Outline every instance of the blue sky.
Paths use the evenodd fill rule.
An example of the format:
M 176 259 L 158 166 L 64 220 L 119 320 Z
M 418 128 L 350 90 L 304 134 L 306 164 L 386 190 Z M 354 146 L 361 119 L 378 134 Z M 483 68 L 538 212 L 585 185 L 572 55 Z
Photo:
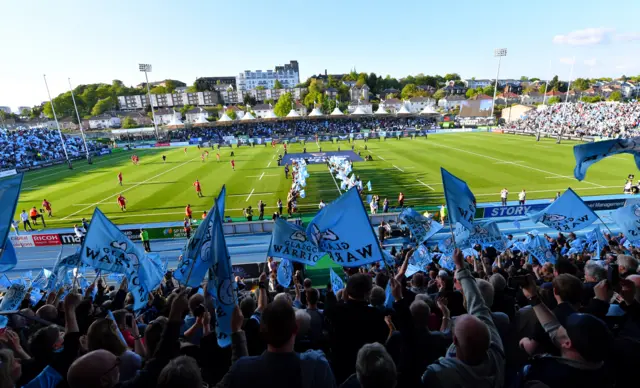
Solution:
M 454 2 L 421 0 L 386 1 L 376 0 L 274 1 L 260 0 L 230 1 L 157 1 L 135 0 L 90 1 L 8 0 L 3 5 L 0 29 L 3 45 L 0 63 L 0 106 L 34 105 L 48 98 L 41 74 L 46 74 L 53 96 L 66 91 L 69 76 L 74 85 L 119 79 L 129 86 L 144 81 L 137 64 L 147 62 L 153 65 L 152 80 L 174 78 L 190 84 L 199 76 L 234 76 L 244 70 L 269 69 L 295 58 L 299 61 L 302 80 L 318 72 L 343 73 L 351 69 L 398 77 L 416 73 L 437 74 L 457 72 L 464 78 L 495 78 L 497 63 L 492 50 L 499 47 L 508 47 L 508 56 L 502 60 L 501 78 L 527 76 L 544 78 L 556 73 L 563 79 L 569 78 L 571 60 L 575 57 L 574 77 L 640 75 L 640 29 L 634 19 L 640 9 L 640 2 L 631 0 L 611 1 L 540 0 L 535 2 L 458 0 Z

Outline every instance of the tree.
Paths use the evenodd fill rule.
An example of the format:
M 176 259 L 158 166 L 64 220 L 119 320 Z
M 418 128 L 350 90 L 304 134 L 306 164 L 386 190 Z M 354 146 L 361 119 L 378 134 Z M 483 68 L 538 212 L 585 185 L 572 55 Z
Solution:
M 539 93 L 544 94 L 546 93 L 547 89 L 547 85 L 545 84 L 541 84 L 538 90 Z
M 526 76 L 521 76 L 520 79 L 520 81 L 527 81 L 530 79 Z
M 316 103 L 322 104 L 323 97 L 322 88 L 323 87 L 322 83 L 315 79 L 313 79 L 310 84 L 308 88 L 308 92 L 303 101 L 305 106 L 310 109 L 314 107 Z
M 138 124 L 132 117 L 128 116 L 122 120 L 122 128 L 127 129 L 132 128 L 136 128 L 139 126 Z
M 443 89 L 439 89 L 434 93 L 432 97 L 436 100 L 436 101 L 441 99 L 445 97 L 445 93 Z
M 411 98 L 415 96 L 418 90 L 415 84 L 408 84 L 402 89 L 401 94 L 402 99 L 407 99 Z
M 43 105 L 37 105 L 32 107 L 30 113 L 29 117 L 32 118 L 38 118 L 43 112 Z
M 274 113 L 279 117 L 284 117 L 290 112 L 292 108 L 293 100 L 291 93 L 286 93 L 281 95 L 278 100 L 274 107 Z
M 256 87 L 255 90 L 265 90 L 266 88 L 264 86 L 260 85 Z
M 263 102 L 266 104 L 272 105 L 274 104 L 274 100 L 271 98 L 267 99 Z
M 358 76 L 356 84 L 357 87 L 361 87 L 366 84 L 367 78 L 366 74 L 363 73 Z
M 273 89 L 283 89 L 283 86 L 277 78 L 274 83 Z
M 466 97 L 469 99 L 473 97 L 478 93 L 476 89 L 468 89 L 466 93 Z
M 22 117 L 29 117 L 31 114 L 31 110 L 26 108 L 24 109 L 20 112 L 20 113 Z
M 562 102 L 561 101 L 561 99 L 557 96 L 555 96 L 548 99 L 547 100 L 547 104 L 551 105 Z
M 577 79 L 573 81 L 572 86 L 574 90 L 584 91 L 584 90 L 588 89 L 590 85 L 588 80 L 583 78 L 577 78 Z
M 444 79 L 446 81 L 450 81 L 452 80 L 456 81 L 461 80 L 461 78 L 459 74 L 455 73 L 445 74 Z
M 168 94 L 169 93 L 173 93 L 175 90 L 177 86 L 176 82 L 173 80 L 166 80 L 165 83 L 165 88 Z
M 96 116 L 101 114 L 107 111 L 115 109 L 116 105 L 115 99 L 112 97 L 108 97 L 98 101 L 91 111 L 91 115 Z
M 540 81 L 540 78 L 532 77 L 534 78 L 530 78 L 529 81 L 532 82 Z
M 380 92 L 377 89 L 377 80 L 378 78 L 375 73 L 374 74 L 373 72 L 368 75 L 366 83 L 370 89 L 371 93 L 375 95 L 376 94 Z
M 237 118 L 237 114 L 236 114 L 235 110 L 231 109 L 227 109 L 225 112 L 230 119 L 235 120 Z
M 622 101 L 623 99 L 622 95 L 620 91 L 615 91 L 611 93 L 608 99 L 608 101 Z
M 194 106 L 190 105 L 183 105 L 185 106 L 181 107 L 179 111 L 180 111 L 183 120 L 184 120 L 186 116 L 186 114 L 189 110 L 194 109 Z
M 150 93 L 153 94 L 167 94 L 168 92 L 166 87 L 162 86 L 158 85 L 160 86 L 156 86 L 150 89 Z
M 493 96 L 494 92 L 494 85 L 488 85 L 484 87 L 483 86 L 482 93 L 487 95 L 489 96 Z
M 197 87 L 192 85 L 192 86 L 187 87 L 186 92 L 189 93 L 194 93 L 198 92 Z
M 558 77 L 556 74 L 549 83 L 548 89 L 553 90 L 551 89 L 557 88 L 558 84 Z
M 253 95 L 249 94 L 244 94 L 243 99 L 243 103 L 246 105 L 250 105 L 252 106 L 257 104 L 257 100 L 256 99 Z

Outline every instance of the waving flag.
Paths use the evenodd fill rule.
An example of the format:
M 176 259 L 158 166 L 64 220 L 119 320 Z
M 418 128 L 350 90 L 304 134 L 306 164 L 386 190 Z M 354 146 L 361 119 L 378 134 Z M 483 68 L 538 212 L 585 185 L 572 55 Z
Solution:
M 330 274 L 330 281 L 333 292 L 337 295 L 338 291 L 342 290 L 344 287 L 344 283 L 342 279 L 336 274 L 332 268 L 329 268 Z
M 466 182 L 456 177 L 443 168 L 441 168 L 441 172 L 444 192 L 447 206 L 449 212 L 448 216 L 452 225 L 458 222 L 468 229 L 472 229 L 472 224 L 475 216 L 476 208 L 476 201 L 475 197 L 466 183 Z
M 548 241 L 543 237 L 535 235 L 537 236 L 532 236 L 524 245 L 525 249 L 533 256 L 537 259 L 540 264 L 543 265 L 547 262 L 551 262 L 555 265 L 555 256 L 551 250 Z
M 0 277 L 0 289 L 6 289 L 10 288 L 12 283 L 11 282 L 6 275 L 7 274 L 2 274 Z
M 222 220 L 219 212 L 214 212 L 213 220 L 213 224 L 211 228 L 211 248 L 208 252 L 212 270 L 209 272 L 210 276 L 208 291 L 213 296 L 216 315 L 216 332 L 218 344 L 222 349 L 231 345 L 231 317 L 237 303 L 237 286 L 231 264 L 230 258 L 223 231 Z
M 419 245 L 426 241 L 435 234 L 440 231 L 443 227 L 440 223 L 425 217 L 411 208 L 406 208 L 400 213 L 399 217 L 409 228 L 413 236 Z
M 17 262 L 17 258 L 14 246 L 11 242 L 10 239 L 6 239 L 4 245 L 4 249 L 0 250 L 0 272 L 4 272 L 8 271 L 12 269 L 16 266 Z
M 430 253 L 425 245 L 420 244 L 414 252 L 409 260 L 409 264 L 417 266 L 423 270 L 424 270 L 425 266 L 432 262 L 432 258 Z
M 0 180 L 0 212 L 0 271 L 6 271 L 13 268 L 16 264 L 15 259 L 15 252 L 12 245 L 8 241 L 7 237 L 11 227 L 17 204 L 23 178 L 23 174 L 22 173 Z M 4 254 L 5 250 L 11 250 L 7 257 Z
M 319 259 L 323 256 L 318 247 L 311 242 L 304 229 L 281 218 L 275 220 L 270 244 L 268 252 L 269 256 L 279 257 L 304 264 L 315 266 Z
M 585 234 L 585 237 L 590 246 L 589 247 L 591 252 L 595 251 L 598 256 L 601 254 L 603 248 L 609 245 L 603 234 L 600 228 L 600 226 L 596 226 L 592 231 Z
M 3 298 L 2 302 L 0 302 L 0 311 L 11 311 L 18 310 L 21 304 L 21 303 L 28 291 L 27 286 L 23 284 L 13 283 L 9 288 Z
M 595 222 L 597 216 L 582 200 L 570 187 L 563 195 L 541 211 L 527 216 L 534 222 L 540 222 L 561 232 L 566 232 L 583 229 Z
M 481 245 L 483 249 L 488 247 L 492 247 L 500 251 L 505 249 L 505 245 L 503 237 L 496 222 L 494 221 L 482 221 L 474 223 L 473 227 L 468 238 L 468 243 L 472 246 L 477 244 Z
M 129 285 L 129 291 L 134 295 L 134 309 L 139 310 L 147 304 L 149 293 L 160 284 L 164 275 L 161 269 L 161 265 L 158 254 L 145 254 L 143 250 L 137 246 L 96 207 L 93 215 L 90 227 L 80 253 L 80 260 L 96 269 L 126 274 Z
M 180 260 L 174 274 L 175 279 L 180 283 L 189 287 L 198 287 L 202 282 L 208 270 L 211 266 L 209 251 L 211 247 L 211 233 L 212 219 L 214 212 L 218 212 L 224 218 L 224 208 L 226 193 L 226 188 L 224 185 L 214 204 L 205 218 L 188 241 L 183 249 L 182 260 Z
M 620 227 L 621 231 L 629 241 L 633 243 L 640 242 L 640 202 L 635 202 L 615 210 L 611 215 L 611 216 L 615 223 Z
M 585 177 L 587 169 L 592 165 L 607 157 L 623 153 L 628 153 L 633 155 L 637 168 L 640 169 L 640 138 L 619 139 L 615 139 L 577 145 L 573 149 L 576 162 L 576 166 L 574 170 L 574 175 L 577 180 L 582 181 Z
M 374 233 L 368 217 L 357 190 L 353 188 L 325 207 L 313 218 L 307 229 L 307 234 L 321 251 L 327 252 L 335 263 L 346 267 L 356 267 L 382 260 L 383 256 L 377 238 Z
M 42 269 L 39 273 L 32 281 L 31 287 L 35 289 L 42 290 L 46 289 L 49 279 L 53 274 L 53 272 L 47 269 L 43 268 Z
M 277 280 L 279 284 L 286 288 L 291 284 L 292 277 L 293 271 L 293 266 L 290 261 L 286 259 L 282 259 L 278 266 L 277 271 Z

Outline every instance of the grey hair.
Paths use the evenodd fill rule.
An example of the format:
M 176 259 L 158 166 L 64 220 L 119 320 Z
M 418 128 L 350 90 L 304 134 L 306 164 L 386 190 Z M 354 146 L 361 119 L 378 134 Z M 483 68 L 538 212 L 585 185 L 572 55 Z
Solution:
M 396 367 L 393 360 L 386 350 L 384 346 L 379 343 L 365 344 L 358 352 L 356 363 L 356 376 L 362 388 L 393 388 L 397 385 L 396 372 Z
M 306 335 L 310 328 L 311 318 L 308 312 L 299 308 L 295 313 L 296 322 L 298 327 L 298 331 L 297 335 L 301 337 Z
M 585 275 L 586 276 L 594 277 L 595 281 L 599 282 L 607 278 L 607 272 L 604 267 L 601 266 L 593 262 L 589 262 L 585 265 L 584 269 Z
M 628 271 L 634 273 L 636 273 L 638 268 L 638 263 L 636 259 L 631 256 L 625 255 L 621 255 L 617 257 L 617 264 L 622 267 L 623 267 Z
M 496 291 L 503 291 L 507 286 L 507 282 L 503 275 L 499 273 L 494 273 L 496 274 L 491 275 L 489 279 L 489 281 L 493 287 L 495 292 Z
M 449 275 L 446 271 L 442 270 L 440 270 L 437 275 L 438 277 L 443 278 L 448 278 L 449 276 Z
M 412 317 L 413 321 L 417 327 L 425 327 L 428 325 L 429 319 L 431 312 L 429 305 L 425 301 L 417 300 L 417 299 L 412 302 L 410 306 L 410 310 Z
M 479 290 L 482 295 L 485 302 L 486 306 L 490 308 L 493 305 L 495 292 L 493 285 L 489 282 L 485 280 L 481 279 L 477 279 L 476 282 Z
M 416 294 L 415 300 L 423 301 L 424 302 L 428 304 L 428 303 L 432 302 L 432 301 L 431 297 L 427 294 Z
M 378 286 L 374 286 L 371 291 L 370 296 L 370 301 L 371 305 L 376 306 L 380 306 L 384 304 L 386 298 L 386 294 L 384 289 Z
M 274 298 L 273 302 L 279 301 L 283 301 L 287 302 L 290 306 L 293 305 L 293 302 L 291 297 L 290 294 L 283 292 L 282 293 L 278 293 Z

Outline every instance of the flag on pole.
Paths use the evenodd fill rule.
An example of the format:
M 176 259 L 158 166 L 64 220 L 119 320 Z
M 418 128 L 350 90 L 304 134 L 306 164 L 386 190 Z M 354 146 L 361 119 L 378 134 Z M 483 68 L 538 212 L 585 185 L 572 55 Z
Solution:
M 409 228 L 413 236 L 418 244 L 421 244 L 426 241 L 435 234 L 441 230 L 444 227 L 439 223 L 422 215 L 411 208 L 406 208 L 401 213 L 399 217 Z
M 585 237 L 590 246 L 589 248 L 591 252 L 595 251 L 598 256 L 599 256 L 605 246 L 608 246 L 608 243 L 603 234 L 600 228 L 600 226 L 596 226 L 592 231 L 585 234 Z
M 160 284 L 164 276 L 158 254 L 151 253 L 147 254 L 135 244 L 96 207 L 92 217 L 91 224 L 80 253 L 80 260 L 96 269 L 113 272 L 122 273 L 127 277 L 129 285 L 129 291 L 134 295 L 134 310 L 139 310 L 147 304 L 149 293 Z
M 338 291 L 342 290 L 344 287 L 344 283 L 342 279 L 336 274 L 332 268 L 329 268 L 330 274 L 330 281 L 333 292 L 337 295 Z
M 17 262 L 17 258 L 14 246 L 11 242 L 10 239 L 6 239 L 4 245 L 4 249 L 0 250 L 0 272 L 4 272 L 8 271 L 12 269 L 16 266 Z
M 320 250 L 329 254 L 332 260 L 341 266 L 350 267 L 356 267 L 382 260 L 383 256 L 378 240 L 374 233 L 368 216 L 364 208 L 357 189 L 353 188 L 336 200 L 324 207 L 313 219 L 307 228 L 307 235 Z
M 534 222 L 540 222 L 550 227 L 562 232 L 568 232 L 582 229 L 587 227 L 597 220 L 597 216 L 570 187 L 565 193 L 540 212 L 527 215 Z
M 637 137 L 633 138 L 608 140 L 582 144 L 574 146 L 573 150 L 576 161 L 576 165 L 574 171 L 574 175 L 577 180 L 581 181 L 585 178 L 587 170 L 590 166 L 610 156 L 625 153 L 632 154 L 637 168 L 640 169 L 640 138 Z
M 310 239 L 306 234 L 305 230 L 300 227 L 281 218 L 275 220 L 270 244 L 268 252 L 268 256 L 279 257 L 304 264 L 314 266 L 323 255 L 317 246 L 312 243 Z
M 616 224 L 620 227 L 621 231 L 627 239 L 633 243 L 640 242 L 640 202 L 634 202 L 616 210 L 610 215 Z
M 0 267 L 0 271 L 7 271 L 13 268 L 17 261 L 13 247 L 7 238 L 12 224 L 17 204 L 23 178 L 23 174 L 21 173 L 4 179 L 0 179 Z M 10 250 L 7 257 L 4 254 L 6 250 Z
M 556 259 L 553 253 L 550 248 L 548 241 L 543 237 L 537 235 L 535 236 L 531 236 L 526 240 L 524 244 L 524 248 L 533 256 L 537 259 L 540 264 L 543 265 L 547 262 L 556 263 Z
M 458 222 L 468 229 L 471 229 L 476 210 L 476 201 L 475 197 L 466 183 L 466 182 L 453 175 L 443 168 L 441 168 L 441 172 L 444 192 L 447 206 L 449 212 L 448 216 L 452 225 Z
M 293 266 L 291 262 L 286 259 L 282 259 L 278 266 L 277 271 L 277 282 L 281 285 L 286 288 L 290 286 L 292 278 L 293 270 Z
M 504 239 L 499 229 L 498 224 L 494 221 L 482 221 L 474 223 L 473 228 L 470 232 L 468 239 L 469 245 L 473 246 L 477 244 L 481 245 L 483 249 L 487 247 L 492 247 L 500 251 L 506 249 Z

